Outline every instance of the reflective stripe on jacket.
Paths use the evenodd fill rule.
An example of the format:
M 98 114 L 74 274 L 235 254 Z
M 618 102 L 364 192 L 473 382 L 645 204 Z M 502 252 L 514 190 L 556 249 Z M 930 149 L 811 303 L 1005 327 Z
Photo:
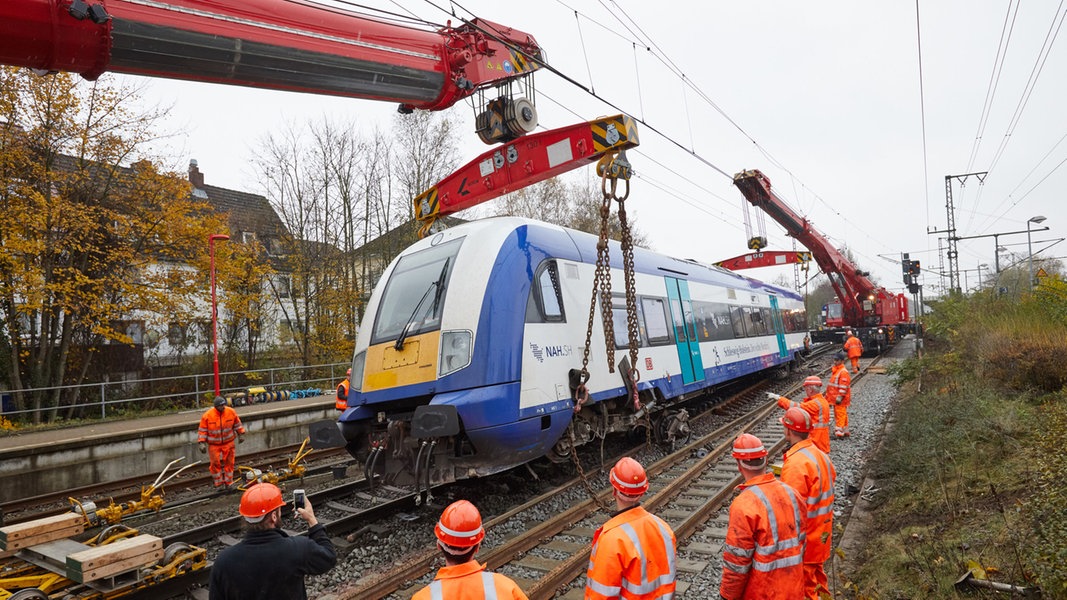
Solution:
M 817 448 L 810 438 L 794 445 L 786 451 L 781 474 L 781 481 L 796 490 L 804 500 L 806 514 L 804 515 L 806 544 L 804 554 L 804 563 L 821 563 L 829 558 L 831 547 L 834 489 L 836 471 L 829 457 Z
M 473 559 L 463 564 L 443 567 L 439 570 L 433 582 L 420 590 L 413 596 L 411 600 L 527 600 L 527 597 L 515 582 L 503 575 L 485 571 L 485 566 Z
M 785 410 L 792 406 L 796 406 L 808 412 L 811 418 L 813 428 L 809 435 L 809 437 L 819 449 L 826 453 L 830 453 L 830 405 L 826 398 L 820 392 L 806 398 L 802 401 L 793 401 L 783 396 L 779 398 L 778 405 Z
M 617 598 L 632 600 L 673 599 L 676 585 L 676 542 L 674 533 L 666 523 L 638 505 L 615 515 L 598 530 L 594 538 L 587 574 L 585 599 L 602 600 Z
M 335 408 L 342 411 L 347 409 L 347 403 L 350 383 L 348 378 L 345 378 L 339 385 L 337 389 L 335 404 Z
M 804 577 L 802 557 L 804 546 L 803 518 L 801 508 L 803 501 L 795 490 L 779 481 L 769 472 L 739 485 L 741 492 L 730 505 L 728 530 L 724 547 L 722 579 L 718 593 L 727 600 L 793 600 L 803 597 Z
M 233 443 L 236 434 L 244 434 L 245 430 L 238 416 L 232 407 L 226 406 L 221 414 L 216 408 L 209 408 L 201 417 L 198 433 L 198 442 L 205 442 L 211 445 Z
M 847 354 L 850 358 L 862 356 L 863 351 L 863 346 L 861 341 L 856 336 L 850 336 L 844 343 L 843 347 Z
M 831 405 L 836 405 L 846 406 L 850 405 L 851 397 L 851 378 L 846 367 L 843 365 L 833 365 L 831 376 L 827 388 L 826 396 L 828 401 Z

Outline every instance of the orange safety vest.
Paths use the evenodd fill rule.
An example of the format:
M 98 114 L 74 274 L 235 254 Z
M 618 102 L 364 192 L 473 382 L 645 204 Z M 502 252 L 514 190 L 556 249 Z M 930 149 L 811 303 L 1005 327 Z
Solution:
M 730 505 L 728 530 L 724 547 L 722 579 L 718 593 L 727 600 L 795 600 L 803 597 L 804 587 L 803 555 L 804 545 L 803 518 L 801 508 L 803 501 L 795 490 L 779 481 L 769 472 L 738 485 L 741 492 Z
M 863 346 L 861 341 L 853 335 L 846 339 L 843 347 L 847 354 L 850 358 L 862 356 L 863 350 Z
M 617 598 L 631 600 L 673 599 L 676 583 L 676 541 L 673 530 L 663 521 L 638 505 L 616 514 L 595 533 L 587 574 L 585 600 L 604 600 Z
M 350 383 L 348 378 L 346 378 L 338 385 L 335 403 L 335 408 L 342 411 L 347 409 L 347 401 L 349 393 L 349 389 Z
M 832 545 L 832 527 L 834 495 L 834 486 L 836 478 L 836 471 L 830 458 L 823 452 L 819 450 L 810 438 L 795 444 L 786 451 L 781 473 L 781 481 L 796 490 L 804 500 L 806 508 L 804 518 L 805 546 L 803 563 L 824 563 L 829 558 Z
M 830 405 L 826 398 L 820 392 L 800 402 L 791 400 L 783 396 L 778 399 L 778 406 L 784 409 L 796 406 L 804 410 L 810 414 L 813 428 L 809 435 L 809 437 L 819 449 L 826 453 L 830 453 L 830 436 L 829 432 L 830 422 Z
M 237 414 L 232 407 L 226 406 L 221 414 L 214 406 L 207 410 L 201 417 L 198 433 L 198 442 L 205 442 L 212 445 L 232 444 L 236 434 L 244 434 L 245 430 Z
M 829 403 L 836 406 L 849 406 L 851 399 L 851 378 L 845 365 L 833 365 L 831 376 L 827 386 L 826 396 Z
M 463 564 L 443 567 L 439 570 L 433 582 L 420 590 L 413 596 L 411 600 L 486 600 L 490 599 L 505 600 L 528 600 L 527 597 L 514 581 L 503 575 L 485 571 L 485 565 L 479 563 L 474 559 Z

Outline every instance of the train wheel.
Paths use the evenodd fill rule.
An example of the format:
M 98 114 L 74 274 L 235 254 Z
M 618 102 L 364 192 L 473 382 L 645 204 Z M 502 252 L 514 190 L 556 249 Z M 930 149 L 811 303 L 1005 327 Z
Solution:
M 163 557 L 159 563 L 160 567 L 168 565 L 183 554 L 192 550 L 188 544 L 182 543 L 175 543 L 170 545 L 165 549 Z M 181 572 L 190 569 L 192 565 L 191 558 L 175 566 L 175 572 Z
M 672 451 L 683 446 L 689 442 L 691 438 L 691 431 L 686 421 L 688 415 L 681 415 L 680 412 L 670 411 L 661 416 L 655 423 L 654 428 L 657 441 Z
M 546 456 L 552 463 L 561 464 L 571 461 L 571 453 L 572 443 L 569 435 L 565 433 L 556 443 Z
M 16 592 L 9 597 L 9 600 L 48 600 L 48 596 L 44 592 L 37 588 L 26 588 Z

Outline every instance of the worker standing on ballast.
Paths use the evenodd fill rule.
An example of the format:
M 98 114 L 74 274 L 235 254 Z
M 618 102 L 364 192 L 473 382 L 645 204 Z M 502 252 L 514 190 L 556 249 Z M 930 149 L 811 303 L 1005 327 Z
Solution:
M 676 586 L 676 540 L 674 532 L 664 521 L 648 512 L 640 504 L 641 498 L 650 486 L 644 469 L 635 459 L 624 457 L 612 468 L 609 475 L 617 510 L 607 522 L 594 533 L 584 596 L 586 600 L 604 600 L 622 598 L 629 600 L 648 600 L 673 597 Z
M 310 502 L 305 496 L 303 506 L 295 506 L 295 514 L 309 526 L 306 536 L 291 536 L 281 528 L 284 500 L 280 489 L 271 483 L 257 483 L 247 489 L 241 499 L 239 512 L 245 519 L 246 532 L 241 542 L 222 551 L 211 567 L 209 600 L 307 600 L 304 576 L 324 574 L 336 565 L 336 553 L 324 526 L 318 523 Z
M 200 420 L 198 435 L 198 447 L 201 454 L 209 452 L 210 470 L 215 488 L 226 487 L 232 485 L 235 460 L 235 436 L 238 443 L 243 443 L 245 431 L 239 417 L 233 408 L 227 405 L 226 399 L 221 396 L 215 396 L 213 407 L 204 412 Z
M 847 354 L 851 362 L 852 370 L 852 374 L 855 375 L 859 373 L 858 364 L 859 366 L 859 359 L 863 353 L 864 349 L 861 340 L 855 336 L 852 330 L 846 330 L 846 339 L 844 343 L 843 349 Z
M 828 455 L 820 450 L 809 437 L 813 427 L 809 413 L 798 407 L 790 407 L 781 419 L 787 442 L 790 446 L 785 455 L 781 472 L 781 481 L 798 492 L 805 506 L 804 523 L 805 545 L 803 556 L 804 581 L 804 597 L 809 600 L 819 600 L 822 594 L 829 595 L 824 564 L 830 555 L 832 543 L 834 489 L 836 470 Z
M 346 410 L 350 386 L 351 368 L 348 368 L 345 379 L 338 385 L 336 393 L 335 408 L 340 411 Z
M 477 562 L 474 558 L 485 535 L 480 514 L 476 507 L 467 500 L 459 500 L 446 507 L 435 527 L 435 534 L 446 565 L 439 570 L 433 582 L 415 593 L 411 600 L 490 600 L 527 600 L 527 597 L 513 580 L 501 574 L 486 571 L 484 565 Z
M 840 351 L 835 354 L 831 375 L 827 385 L 826 397 L 834 412 L 834 435 L 837 439 L 850 436 L 848 421 L 848 410 L 851 400 L 851 378 L 844 363 L 846 357 L 844 353 Z
M 804 501 L 794 489 L 778 480 L 767 469 L 767 451 L 758 437 L 745 432 L 734 441 L 732 454 L 745 481 L 738 486 L 739 494 L 730 505 L 728 527 L 723 552 L 723 567 L 719 595 L 725 600 L 797 600 L 803 597 L 804 585 L 803 553 L 804 549 L 804 530 L 803 515 L 806 510 Z
M 777 401 L 779 407 L 786 409 L 793 407 L 798 407 L 810 414 L 813 427 L 810 438 L 819 449 L 828 454 L 830 450 L 830 404 L 820 391 L 822 387 L 822 380 L 817 376 L 809 376 L 802 383 L 806 396 L 803 401 L 793 401 L 788 398 L 772 392 L 767 393 L 768 397 Z

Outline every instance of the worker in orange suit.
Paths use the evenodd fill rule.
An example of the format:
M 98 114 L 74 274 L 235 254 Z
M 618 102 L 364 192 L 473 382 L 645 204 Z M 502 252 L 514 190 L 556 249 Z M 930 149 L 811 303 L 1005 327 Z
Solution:
M 848 421 L 848 410 L 851 400 L 851 378 L 844 363 L 846 357 L 844 353 L 839 351 L 835 355 L 831 375 L 827 384 L 826 399 L 833 408 L 834 414 L 834 435 L 837 439 L 850 436 Z
M 347 409 L 347 402 L 349 393 L 351 372 L 351 368 L 349 368 L 346 373 L 346 378 L 338 385 L 336 393 L 335 408 L 340 411 L 343 411 Z
M 772 392 L 766 393 L 769 397 L 776 400 L 780 408 L 787 409 L 794 406 L 803 409 L 811 415 L 814 429 L 811 434 L 812 440 L 819 449 L 828 454 L 830 450 L 830 435 L 829 431 L 831 419 L 830 404 L 820 391 L 822 387 L 822 380 L 817 376 L 808 376 L 802 384 L 806 395 L 804 401 L 793 401 L 788 398 Z
M 767 469 L 767 451 L 758 437 L 745 432 L 734 441 L 732 455 L 745 482 L 738 486 L 740 493 L 730 505 L 728 527 L 723 554 L 723 568 L 719 594 L 725 600 L 796 600 L 803 597 L 804 583 L 803 554 L 804 548 L 803 514 L 804 501 L 794 489 L 777 480 Z
M 647 600 L 673 597 L 676 585 L 676 538 L 669 525 L 659 518 L 646 511 L 640 504 L 641 497 L 650 488 L 645 469 L 636 460 L 625 456 L 612 468 L 609 475 L 617 510 L 607 522 L 594 533 L 584 596 L 585 600 L 603 600 L 620 598 L 630 600 Z
M 467 500 L 459 500 L 446 507 L 434 529 L 445 562 L 445 566 L 438 571 L 434 581 L 414 594 L 411 600 L 486 600 L 490 599 L 509 600 L 527 600 L 527 597 L 514 581 L 503 575 L 486 571 L 484 565 L 477 562 L 474 558 L 485 535 L 480 514 L 476 507 Z
M 809 436 L 813 428 L 809 413 L 797 407 L 791 407 L 780 420 L 785 428 L 785 437 L 790 446 L 785 455 L 781 472 L 781 481 L 796 490 L 804 501 L 806 512 L 803 516 L 804 521 L 805 547 L 803 556 L 804 584 L 804 597 L 809 600 L 818 600 L 821 594 L 829 595 L 824 564 L 830 555 L 832 544 L 834 489 L 836 470 L 830 458 L 815 445 Z
M 215 488 L 232 485 L 235 460 L 235 436 L 238 443 L 243 443 L 245 429 L 233 408 L 228 406 L 225 398 L 216 395 L 213 408 L 208 409 L 201 417 L 198 433 L 198 444 L 200 453 L 210 452 L 210 470 Z
M 864 351 L 862 342 L 857 338 L 851 330 L 846 330 L 846 339 L 843 348 L 847 354 L 851 362 L 852 370 L 853 374 L 859 374 L 858 366 L 860 357 Z

